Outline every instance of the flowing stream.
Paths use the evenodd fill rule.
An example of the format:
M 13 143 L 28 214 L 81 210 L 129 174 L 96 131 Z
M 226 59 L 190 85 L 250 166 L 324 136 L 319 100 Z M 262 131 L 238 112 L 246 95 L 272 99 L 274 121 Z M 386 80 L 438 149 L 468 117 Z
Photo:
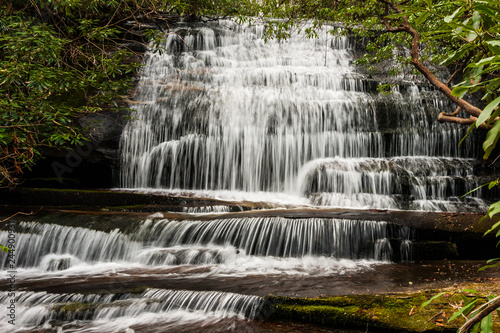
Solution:
M 318 39 L 309 39 L 299 34 L 286 41 L 272 40 L 264 43 L 264 25 L 244 26 L 225 21 L 217 24 L 189 25 L 178 28 L 168 36 L 165 47 L 169 52 L 153 54 L 148 57 L 135 97 L 135 110 L 122 136 L 122 160 L 121 183 L 124 188 L 285 193 L 306 199 L 313 205 L 343 207 L 450 211 L 485 208 L 487 204 L 475 197 L 463 201 L 458 198 L 478 185 L 478 179 L 474 176 L 476 143 L 472 137 L 458 145 L 466 131 L 458 126 L 436 123 L 435 118 L 440 111 L 453 109 L 438 92 L 416 84 L 410 79 L 395 87 L 390 95 L 377 94 L 373 87 L 377 83 L 358 73 L 352 63 L 358 46 L 353 38 L 332 36 L 321 32 Z
M 435 91 L 408 78 L 388 95 L 376 93 L 376 81 L 359 72 L 352 64 L 360 45 L 351 37 L 337 37 L 321 32 L 315 40 L 296 33 L 288 40 L 264 42 L 264 25 L 239 25 L 231 21 L 180 24 L 166 36 L 163 53 L 148 53 L 132 105 L 135 110 L 122 135 L 120 186 L 128 190 L 250 201 L 278 201 L 296 205 L 370 209 L 453 211 L 483 210 L 488 205 L 477 193 L 465 200 L 459 197 L 480 183 L 477 173 L 476 142 L 473 137 L 458 146 L 466 131 L 460 127 L 434 122 L 439 111 L 450 111 L 452 106 Z M 16 228 L 16 284 L 24 288 L 13 296 L 6 291 L 0 294 L 2 309 L 15 302 L 17 332 L 164 332 L 216 332 L 220 331 L 277 332 L 284 328 L 260 327 L 259 320 L 267 315 L 265 293 L 293 293 L 285 286 L 293 281 L 319 295 L 324 287 L 359 274 L 373 275 L 398 262 L 411 262 L 414 230 L 386 222 L 324 218 L 244 217 L 227 216 L 230 207 L 216 204 L 204 207 L 184 207 L 184 214 L 220 213 L 211 219 L 168 219 L 153 215 L 135 222 L 137 227 L 102 232 L 90 225 L 71 227 L 57 221 L 21 222 Z M 9 260 L 0 261 L 4 283 L 9 277 Z M 9 231 L 0 231 L 0 244 L 8 243 Z M 0 325 L 2 332 L 13 331 L 5 320 Z
M 411 229 L 383 222 L 311 218 L 298 219 L 276 218 L 228 218 L 204 220 L 171 220 L 150 218 L 139 222 L 136 227 L 123 232 L 118 229 L 106 232 L 84 227 L 70 227 L 53 223 L 21 222 L 16 226 L 16 265 L 14 283 L 19 287 L 33 291 L 0 292 L 0 303 L 4 309 L 15 303 L 17 331 L 58 328 L 65 332 L 152 332 L 151 321 L 168 331 L 189 331 L 201 325 L 200 330 L 209 332 L 249 325 L 243 324 L 266 316 L 266 301 L 261 297 L 222 291 L 171 289 L 172 284 L 203 288 L 208 281 L 220 281 L 218 289 L 225 284 L 226 279 L 251 279 L 253 284 L 262 279 L 278 279 L 284 276 L 302 278 L 314 277 L 328 279 L 373 269 L 388 264 L 393 260 L 411 261 Z M 56 287 L 59 283 L 78 286 L 69 293 L 37 291 Z M 2 262 L 2 280 L 7 281 L 13 275 L 8 258 Z M 0 231 L 0 244 L 7 244 L 12 233 L 8 231 Z M 145 288 L 155 281 L 162 281 L 161 289 Z M 100 290 L 102 293 L 79 293 L 84 288 L 91 290 Z M 6 330 L 10 324 L 5 321 L 0 324 L 0 329 Z

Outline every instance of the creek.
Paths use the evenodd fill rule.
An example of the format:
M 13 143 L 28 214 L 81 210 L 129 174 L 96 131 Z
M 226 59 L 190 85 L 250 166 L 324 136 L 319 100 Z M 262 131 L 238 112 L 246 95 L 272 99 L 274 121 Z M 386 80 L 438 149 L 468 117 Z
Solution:
M 438 93 L 408 74 L 400 77 L 389 95 L 376 92 L 378 82 L 352 65 L 363 45 L 352 37 L 327 35 L 326 30 L 313 40 L 296 33 L 289 39 L 264 41 L 264 25 L 241 25 L 225 20 L 206 23 L 180 23 L 165 37 L 164 52 L 148 53 L 135 93 L 132 113 L 121 139 L 120 191 L 157 195 L 245 202 L 266 202 L 266 207 L 368 209 L 449 212 L 484 212 L 489 204 L 480 190 L 465 198 L 460 196 L 482 183 L 477 152 L 480 140 L 473 136 L 458 146 L 467 129 L 434 121 L 439 111 L 450 111 L 453 106 Z M 133 220 L 134 227 L 102 231 L 92 223 L 76 227 L 48 219 L 42 221 L 22 220 L 16 226 L 15 298 L 8 294 L 9 260 L 3 260 L 1 303 L 3 309 L 16 300 L 16 332 L 215 332 L 226 330 L 240 332 L 287 332 L 328 330 L 298 325 L 261 322 L 271 311 L 264 296 L 270 295 L 311 297 L 404 290 L 437 280 L 457 281 L 468 278 L 477 263 L 465 262 L 445 264 L 437 277 L 434 272 L 443 262 L 421 264 L 411 255 L 416 230 L 389 221 L 314 217 L 220 217 L 238 207 L 216 204 L 183 208 L 187 218 L 169 219 L 157 214 Z M 0 244 L 8 243 L 9 230 L 0 232 Z M 12 326 L 2 320 L 0 330 L 12 333 Z M 213 212 L 220 213 L 212 218 L 195 219 Z

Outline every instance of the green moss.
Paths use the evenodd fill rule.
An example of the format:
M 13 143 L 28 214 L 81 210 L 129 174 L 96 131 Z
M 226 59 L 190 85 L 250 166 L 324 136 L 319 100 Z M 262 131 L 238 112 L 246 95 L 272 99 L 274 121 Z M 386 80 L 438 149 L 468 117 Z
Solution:
M 421 305 L 436 293 L 424 292 L 418 294 L 404 295 L 361 295 L 313 299 L 307 298 L 297 298 L 267 297 L 273 305 L 273 311 L 270 317 L 272 320 L 304 322 L 338 328 L 351 328 L 364 329 L 368 327 L 370 331 L 389 332 L 398 332 L 402 331 L 415 332 L 454 332 L 463 321 L 455 320 L 451 323 L 447 323 L 447 319 L 455 312 L 449 303 L 458 302 L 459 295 L 453 297 L 453 299 L 441 297 L 423 309 Z
M 126 289 L 125 292 L 125 293 L 132 294 L 142 294 L 150 287 L 145 286 L 141 286 L 139 287 Z
M 96 303 L 90 303 L 72 302 L 74 303 L 69 303 L 62 305 L 57 305 L 53 307 L 53 311 L 60 313 L 63 312 L 67 313 L 68 312 L 81 312 L 94 311 L 97 307 L 100 304 Z

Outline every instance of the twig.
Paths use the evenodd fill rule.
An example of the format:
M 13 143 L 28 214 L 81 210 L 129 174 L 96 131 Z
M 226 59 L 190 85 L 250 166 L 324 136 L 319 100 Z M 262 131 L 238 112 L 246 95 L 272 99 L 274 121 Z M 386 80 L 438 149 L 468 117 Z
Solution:
M 442 311 L 438 313 L 431 318 L 426 322 L 428 322 L 432 321 L 432 320 L 441 315 L 445 312 L 443 311 Z
M 491 167 L 497 162 L 500 157 L 500 155 L 498 156 L 497 156 L 489 166 L 490 167 Z
M 447 113 L 443 112 L 444 115 L 447 116 L 455 116 L 460 112 L 461 108 L 459 105 L 453 113 Z
M 42 208 L 41 207 L 38 211 L 34 212 L 26 213 L 22 212 L 18 212 L 12 215 L 5 219 L 0 221 L 0 223 L 6 222 L 7 221 L 15 216 L 20 214 L 23 215 L 27 215 L 27 216 L 36 214 L 37 213 L 40 211 L 41 211 Z

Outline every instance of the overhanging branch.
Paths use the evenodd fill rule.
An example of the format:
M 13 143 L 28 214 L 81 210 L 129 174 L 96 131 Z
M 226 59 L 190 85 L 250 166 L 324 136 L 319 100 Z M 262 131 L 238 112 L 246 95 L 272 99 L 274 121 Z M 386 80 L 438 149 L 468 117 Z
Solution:
M 465 324 L 461 327 L 459 332 L 461 333 L 465 333 L 470 332 L 471 329 L 484 318 L 487 316 L 496 309 L 500 307 L 500 296 L 497 296 L 484 305 L 486 306 L 478 313 L 473 317 L 467 320 Z
M 463 125 L 471 125 L 476 122 L 478 118 L 474 116 L 469 116 L 469 118 L 465 118 L 457 117 L 456 115 L 443 112 L 441 112 L 438 116 L 437 121 L 441 123 L 455 123 Z M 487 130 L 491 129 L 492 125 L 488 125 L 484 122 L 478 126 L 480 127 L 478 128 L 487 129 Z M 496 122 L 499 119 L 495 119 Z
M 408 18 L 405 16 L 401 16 L 402 24 L 397 27 L 392 27 L 387 19 L 383 17 L 382 21 L 388 32 L 394 33 L 401 32 L 406 32 L 412 37 L 411 48 L 410 46 L 411 61 L 412 65 L 435 87 L 445 95 L 451 102 L 460 107 L 466 112 L 475 117 L 477 117 L 481 114 L 482 110 L 462 99 L 458 99 L 457 97 L 452 95 L 451 90 L 446 84 L 442 82 L 420 61 L 419 54 L 419 49 L 420 35 L 410 24 Z M 377 0 L 381 3 L 387 6 L 395 12 L 399 14 L 404 12 L 399 8 L 397 4 L 387 0 Z

